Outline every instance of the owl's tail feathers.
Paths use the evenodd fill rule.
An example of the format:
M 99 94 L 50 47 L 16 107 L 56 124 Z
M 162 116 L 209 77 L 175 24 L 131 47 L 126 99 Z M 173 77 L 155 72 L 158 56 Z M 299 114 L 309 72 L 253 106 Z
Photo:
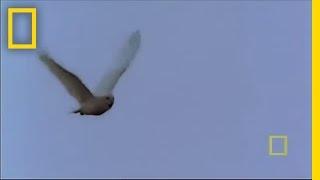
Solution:
M 82 109 L 79 109 L 71 112 L 76 114 L 79 113 L 81 114 L 79 115 L 84 115 L 84 113 L 80 110 Z
M 72 113 L 80 113 L 81 112 L 79 108 L 78 110 L 73 111 Z

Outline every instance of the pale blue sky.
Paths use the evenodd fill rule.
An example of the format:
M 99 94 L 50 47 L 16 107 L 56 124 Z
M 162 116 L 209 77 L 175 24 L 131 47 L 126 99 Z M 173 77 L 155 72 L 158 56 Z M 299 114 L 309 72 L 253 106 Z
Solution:
M 310 117 L 311 30 L 310 1 L 121 1 L 70 1 L 14 2 L 2 1 L 1 13 L 2 27 L 2 85 L 1 107 L 2 113 L 2 177 L 21 178 L 80 178 L 134 177 L 227 178 L 244 177 L 257 178 L 311 178 Z M 8 51 L 6 44 L 6 9 L 10 6 L 35 6 L 38 10 L 38 47 L 45 49 L 62 65 L 79 76 L 90 88 L 94 87 L 131 31 L 139 29 L 142 36 L 141 49 L 132 65 L 119 82 L 115 90 L 115 103 L 112 110 L 99 117 L 74 115 L 69 113 L 77 107 L 76 101 L 68 95 L 61 85 L 38 60 L 34 51 Z M 289 145 L 287 157 L 268 157 L 268 138 L 269 134 L 284 134 L 288 136 Z

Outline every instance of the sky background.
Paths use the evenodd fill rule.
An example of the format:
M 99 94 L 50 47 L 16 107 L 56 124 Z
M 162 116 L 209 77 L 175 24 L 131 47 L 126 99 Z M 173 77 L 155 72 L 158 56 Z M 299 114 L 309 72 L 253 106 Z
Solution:
M 293 1 L 139 1 L 44 1 L 40 2 L 26 1 L 1 1 L 2 44 L 1 55 L 1 117 L 1 148 L 2 178 L 117 178 L 121 177 L 198 178 L 311 178 L 311 38 L 311 1 Z M 132 65 L 122 77 L 114 91 L 115 103 L 112 109 L 101 116 L 81 116 L 69 113 L 78 107 L 77 103 L 49 71 L 38 60 L 35 51 L 7 50 L 6 8 L 17 6 L 38 7 L 38 49 L 45 49 L 63 66 L 78 75 L 89 88 L 93 89 L 107 69 L 113 62 L 118 50 L 133 31 L 140 30 L 142 36 L 141 47 Z M 288 157 L 272 157 L 268 155 L 268 136 L 275 134 L 288 135 Z M 22 30 L 16 30 L 17 34 L 26 33 Z

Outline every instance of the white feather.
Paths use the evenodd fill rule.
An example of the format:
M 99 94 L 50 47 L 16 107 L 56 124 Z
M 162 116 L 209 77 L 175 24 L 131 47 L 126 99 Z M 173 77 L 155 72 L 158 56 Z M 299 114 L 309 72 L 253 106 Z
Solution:
M 94 94 L 97 96 L 105 96 L 111 94 L 114 88 L 121 76 L 126 70 L 129 67 L 130 63 L 135 57 L 140 45 L 141 37 L 140 33 L 141 32 L 137 31 L 131 34 L 131 35 L 121 50 L 117 57 L 115 66 L 103 76 L 96 89 Z
M 42 52 L 38 54 L 40 59 L 47 67 L 58 79 L 64 86 L 66 88 L 70 95 L 77 99 L 80 104 L 84 102 L 93 97 L 93 96 L 90 91 L 76 75 L 69 71 L 64 68 L 60 65 L 52 58 L 45 52 Z

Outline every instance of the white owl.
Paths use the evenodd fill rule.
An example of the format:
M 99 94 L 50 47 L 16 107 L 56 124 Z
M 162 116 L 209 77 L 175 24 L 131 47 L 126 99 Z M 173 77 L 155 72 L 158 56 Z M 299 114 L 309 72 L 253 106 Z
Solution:
M 82 115 L 100 115 L 109 110 L 113 105 L 114 101 L 113 90 L 119 79 L 129 66 L 131 61 L 134 59 L 137 52 L 139 48 L 141 40 L 141 36 L 139 31 L 135 31 L 137 32 L 132 33 L 128 40 L 125 44 L 116 60 L 115 68 L 105 74 L 101 81 L 98 85 L 95 93 L 92 93 L 77 76 L 67 70 L 57 63 L 46 53 L 40 53 L 39 58 L 48 68 L 60 81 L 71 95 L 79 101 L 80 108 L 72 112 L 79 113 Z

